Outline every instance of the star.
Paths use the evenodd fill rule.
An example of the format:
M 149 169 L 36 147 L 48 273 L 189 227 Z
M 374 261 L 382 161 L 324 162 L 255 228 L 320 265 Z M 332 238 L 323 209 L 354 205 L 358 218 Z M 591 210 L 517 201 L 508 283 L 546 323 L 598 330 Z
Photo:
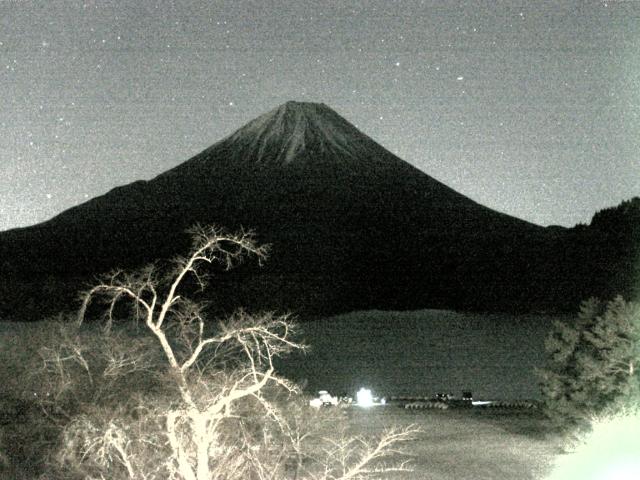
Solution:
M 3 14 L 14 27 L 11 36 L 0 40 L 0 74 L 6 77 L 8 108 L 0 126 L 10 148 L 0 149 L 0 170 L 12 162 L 47 162 L 66 147 L 70 170 L 86 168 L 88 158 L 99 164 L 112 161 L 114 144 L 120 157 L 130 158 L 134 167 L 114 178 L 104 174 L 88 197 L 114 186 L 157 174 L 184 160 L 183 133 L 202 146 L 295 96 L 328 104 L 388 148 L 405 153 L 407 161 L 447 181 L 454 167 L 431 169 L 436 157 L 443 157 L 460 138 L 451 138 L 450 123 L 437 121 L 455 111 L 465 115 L 465 126 L 477 134 L 476 157 L 486 159 L 505 149 L 505 156 L 527 157 L 553 172 L 550 157 L 565 165 L 578 160 L 558 146 L 564 138 L 546 142 L 550 129 L 558 123 L 543 111 L 566 118 L 582 117 L 585 127 L 562 121 L 562 135 L 574 137 L 577 148 L 590 153 L 583 176 L 597 171 L 598 158 L 582 135 L 585 128 L 618 153 L 611 190 L 598 200 L 585 196 L 579 215 L 559 201 L 557 207 L 563 216 L 553 222 L 569 225 L 575 215 L 583 221 L 597 209 L 637 193 L 631 152 L 637 151 L 638 141 L 629 125 L 637 125 L 640 112 L 628 107 L 630 99 L 621 89 L 614 66 L 623 60 L 624 42 L 634 33 L 631 24 L 621 20 L 626 9 L 608 8 L 610 15 L 602 16 L 603 7 L 614 7 L 615 0 L 604 0 L 582 8 L 580 28 L 562 20 L 563 7 L 549 7 L 547 16 L 537 18 L 526 32 L 516 30 L 534 17 L 518 7 L 506 14 L 474 6 L 442 7 L 426 13 L 419 0 L 404 1 L 402 14 L 415 19 L 419 29 L 388 21 L 387 11 L 333 6 L 342 2 L 319 2 L 313 13 L 293 8 L 290 12 L 222 7 L 211 10 L 205 0 L 194 0 L 187 9 L 174 1 L 170 9 L 155 0 L 139 0 L 116 9 L 93 10 L 99 2 L 84 0 L 74 10 L 51 2 L 50 9 L 33 8 L 36 3 L 15 1 Z M 176 116 L 181 118 L 174 137 L 162 139 L 167 148 L 157 155 L 137 142 L 150 142 L 159 125 L 173 124 Z M 510 213 L 543 223 L 545 213 L 513 210 L 511 200 L 497 193 L 490 200 Z M 405 105 L 406 128 L 381 134 L 375 129 L 384 123 L 403 124 L 395 114 L 395 105 Z M 530 118 L 532 135 L 526 146 L 518 143 L 525 127 L 515 113 L 514 103 Z M 62 204 L 73 204 L 67 191 L 76 187 L 57 183 L 48 191 Z M 215 129 L 200 128 L 198 119 L 216 118 Z M 475 179 L 458 186 L 463 193 L 477 190 Z M 602 115 L 592 106 L 606 99 L 608 111 Z M 431 142 L 424 141 L 424 125 L 432 125 Z M 35 210 L 25 223 L 43 220 Z M 19 191 L 9 200 L 15 204 L 22 202 Z M 531 53 L 544 48 L 549 59 Z M 509 47 L 506 42 L 513 40 L 525 49 Z M 567 49 L 546 48 L 555 44 L 567 45 Z M 96 137 L 97 142 L 84 142 L 88 134 Z M 607 31 L 607 42 L 601 42 L 601 31 Z M 488 183 L 492 174 L 478 173 Z M 566 101 L 554 102 L 561 91 Z M 524 86 L 531 95 L 520 98 Z M 232 98 L 243 99 L 238 109 Z M 11 139 L 19 151 L 11 152 Z M 184 89 L 174 99 L 176 87 Z M 558 168 L 563 175 L 572 168 Z M 129 22 L 140 28 L 128 29 Z

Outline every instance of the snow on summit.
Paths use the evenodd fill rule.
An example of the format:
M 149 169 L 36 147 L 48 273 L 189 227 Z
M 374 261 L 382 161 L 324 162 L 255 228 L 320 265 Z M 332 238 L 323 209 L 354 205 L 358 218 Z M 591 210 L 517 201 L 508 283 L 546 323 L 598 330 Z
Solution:
M 371 148 L 371 144 L 377 145 L 329 107 L 323 104 L 290 101 L 255 119 L 228 137 L 223 140 L 243 149 L 245 158 L 250 158 L 257 164 L 272 163 L 278 165 L 286 165 L 295 162 L 301 152 L 336 155 L 341 158 L 355 158 L 364 151 Z

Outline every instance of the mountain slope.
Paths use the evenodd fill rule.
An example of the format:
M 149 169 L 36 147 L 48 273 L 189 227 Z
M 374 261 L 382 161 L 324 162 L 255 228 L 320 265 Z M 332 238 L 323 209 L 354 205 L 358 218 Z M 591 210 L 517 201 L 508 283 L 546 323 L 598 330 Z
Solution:
M 468 308 L 488 310 L 545 308 L 558 306 L 557 294 L 548 285 L 550 275 L 568 283 L 571 269 L 556 250 L 565 232 L 546 229 L 483 207 L 393 155 L 325 105 L 289 102 L 254 120 L 196 156 L 149 181 L 133 182 L 71 209 L 40 225 L 0 233 L 0 274 L 5 280 L 0 316 L 25 309 L 23 304 L 34 303 L 39 313 L 68 305 L 70 295 L 86 277 L 114 268 L 131 268 L 185 251 L 190 243 L 183 231 L 196 222 L 255 229 L 260 240 L 273 245 L 270 261 L 261 271 L 248 265 L 216 282 L 216 305 L 226 309 L 242 304 L 254 308 L 273 308 L 315 313 L 329 313 L 366 308 Z M 57 305 L 41 292 L 43 283 L 50 290 L 66 286 Z

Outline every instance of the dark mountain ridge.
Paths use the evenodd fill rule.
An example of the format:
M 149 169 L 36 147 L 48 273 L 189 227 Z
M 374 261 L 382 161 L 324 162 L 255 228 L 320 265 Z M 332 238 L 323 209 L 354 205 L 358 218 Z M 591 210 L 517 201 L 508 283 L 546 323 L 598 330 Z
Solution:
M 261 241 L 274 246 L 267 266 L 259 270 L 249 264 L 216 282 L 216 305 L 225 310 L 239 305 L 320 314 L 371 308 L 389 309 L 438 308 L 494 310 L 526 310 L 571 308 L 593 288 L 585 283 L 584 265 L 575 268 L 583 253 L 578 246 L 583 236 L 569 229 L 544 228 L 481 206 L 388 152 L 331 109 L 321 104 L 289 102 L 259 117 L 196 156 L 149 181 L 140 181 L 118 188 L 64 212 L 42 224 L 0 233 L 0 276 L 6 283 L 0 294 L 2 317 L 16 312 L 27 317 L 25 304 L 36 304 L 38 313 L 69 306 L 69 297 L 79 284 L 97 273 L 116 268 L 130 268 L 187 251 L 189 240 L 183 231 L 194 223 L 214 223 L 232 230 L 242 227 L 254 229 Z M 64 287 L 57 306 L 41 290 L 55 290 Z

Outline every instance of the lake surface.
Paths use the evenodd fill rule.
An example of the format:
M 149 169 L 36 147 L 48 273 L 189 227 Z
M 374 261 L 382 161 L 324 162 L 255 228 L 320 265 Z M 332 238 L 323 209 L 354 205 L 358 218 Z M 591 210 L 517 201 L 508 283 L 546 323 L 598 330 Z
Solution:
M 555 319 L 570 321 L 570 316 L 489 314 L 474 314 L 435 310 L 404 312 L 365 311 L 336 316 L 301 324 L 301 336 L 311 348 L 307 354 L 292 355 L 277 362 L 278 371 L 286 377 L 306 384 L 305 390 L 312 392 L 325 389 L 334 394 L 354 394 L 361 387 L 368 387 L 381 396 L 403 395 L 432 396 L 438 392 L 450 392 L 459 397 L 463 390 L 472 390 L 475 399 L 540 399 L 535 368 L 545 365 L 544 340 Z M 37 355 L 29 341 L 43 327 L 38 323 L 0 322 L 0 353 L 7 359 Z
M 449 392 L 459 397 L 463 390 L 472 390 L 474 398 L 495 399 L 540 399 L 535 368 L 544 366 L 544 340 L 555 319 L 572 320 L 567 316 L 454 313 L 449 311 L 426 310 L 409 312 L 390 312 L 374 311 L 356 312 L 302 324 L 302 336 L 311 349 L 306 355 L 293 355 L 279 363 L 279 371 L 286 377 L 306 383 L 306 389 L 312 392 L 325 388 L 334 394 L 346 393 L 352 395 L 362 386 L 371 388 L 380 395 L 421 395 L 430 396 L 438 392 Z

